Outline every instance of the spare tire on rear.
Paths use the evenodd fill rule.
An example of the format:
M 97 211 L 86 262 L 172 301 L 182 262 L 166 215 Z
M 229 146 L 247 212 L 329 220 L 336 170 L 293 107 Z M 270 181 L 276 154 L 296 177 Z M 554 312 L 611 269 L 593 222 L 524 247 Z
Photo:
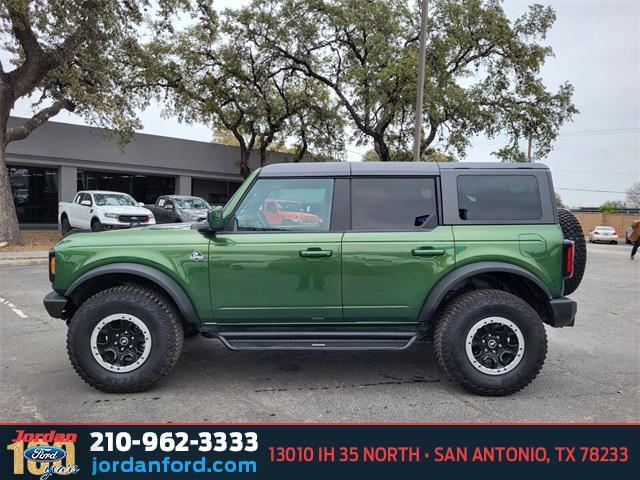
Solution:
M 568 295 L 574 292 L 580 284 L 584 274 L 587 258 L 586 244 L 582 226 L 572 212 L 562 209 L 558 209 L 559 223 L 565 239 L 573 241 L 575 246 L 574 253 L 574 271 L 572 277 L 564 280 L 564 295 Z

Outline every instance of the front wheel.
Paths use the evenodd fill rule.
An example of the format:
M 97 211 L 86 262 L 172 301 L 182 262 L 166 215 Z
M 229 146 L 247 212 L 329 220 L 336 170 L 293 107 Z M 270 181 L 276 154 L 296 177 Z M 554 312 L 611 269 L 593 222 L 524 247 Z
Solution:
M 72 229 L 72 227 L 67 217 L 65 216 L 64 216 L 61 221 L 61 230 L 62 236 L 66 236 Z
M 94 232 L 100 232 L 105 230 L 105 228 L 103 224 L 97 219 L 93 219 L 91 223 L 91 230 Z
M 441 313 L 436 326 L 434 340 L 438 361 L 445 371 L 466 390 L 479 395 L 498 396 L 510 395 L 524 388 L 537 376 L 545 360 L 547 349 L 547 340 L 543 324 L 537 313 L 527 302 L 516 296 L 500 290 L 483 289 L 465 293 L 451 300 Z
M 177 361 L 182 349 L 184 337 L 182 326 L 173 307 L 168 300 L 154 291 L 136 286 L 129 285 L 110 288 L 98 293 L 83 303 L 70 320 L 67 337 L 67 351 L 73 367 L 82 379 L 90 385 L 105 392 L 123 393 L 138 392 L 149 389 L 170 372 Z

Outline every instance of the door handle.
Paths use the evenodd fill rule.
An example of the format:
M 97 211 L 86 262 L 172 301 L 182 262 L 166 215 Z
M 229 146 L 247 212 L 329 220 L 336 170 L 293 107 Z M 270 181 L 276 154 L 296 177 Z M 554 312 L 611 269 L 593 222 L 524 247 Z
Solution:
M 445 254 L 445 249 L 437 249 L 430 247 L 421 247 L 417 248 L 411 250 L 411 254 L 414 256 L 430 257 L 433 256 L 440 256 Z
M 302 257 L 313 258 L 321 258 L 328 257 L 332 256 L 332 250 L 323 250 L 317 247 L 313 247 L 315 248 L 310 248 L 306 250 L 299 251 L 299 255 Z

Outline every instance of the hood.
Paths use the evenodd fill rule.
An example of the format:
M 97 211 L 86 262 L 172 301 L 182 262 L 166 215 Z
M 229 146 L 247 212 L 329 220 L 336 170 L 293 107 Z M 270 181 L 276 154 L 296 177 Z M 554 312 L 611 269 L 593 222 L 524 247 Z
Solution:
M 80 248 L 97 246 L 114 247 L 132 245 L 167 245 L 174 244 L 178 245 L 191 243 L 193 241 L 201 241 L 204 237 L 196 230 L 191 229 L 191 223 L 178 223 L 176 224 L 160 224 L 117 230 L 98 232 L 74 233 L 63 238 L 55 245 L 55 249 Z
M 204 208 L 202 209 L 188 208 L 186 209 L 180 209 L 178 210 L 182 213 L 187 213 L 191 215 L 198 216 L 202 216 L 206 217 L 208 213 L 208 209 Z

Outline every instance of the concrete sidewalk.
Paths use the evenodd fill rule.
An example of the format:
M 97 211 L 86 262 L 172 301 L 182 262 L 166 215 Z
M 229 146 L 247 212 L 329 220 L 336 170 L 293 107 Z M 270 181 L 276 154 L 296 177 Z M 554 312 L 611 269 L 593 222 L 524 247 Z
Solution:
M 35 263 L 46 262 L 48 258 L 48 251 L 33 251 L 11 252 L 2 252 L 0 249 L 0 265 L 13 265 L 25 263 Z

